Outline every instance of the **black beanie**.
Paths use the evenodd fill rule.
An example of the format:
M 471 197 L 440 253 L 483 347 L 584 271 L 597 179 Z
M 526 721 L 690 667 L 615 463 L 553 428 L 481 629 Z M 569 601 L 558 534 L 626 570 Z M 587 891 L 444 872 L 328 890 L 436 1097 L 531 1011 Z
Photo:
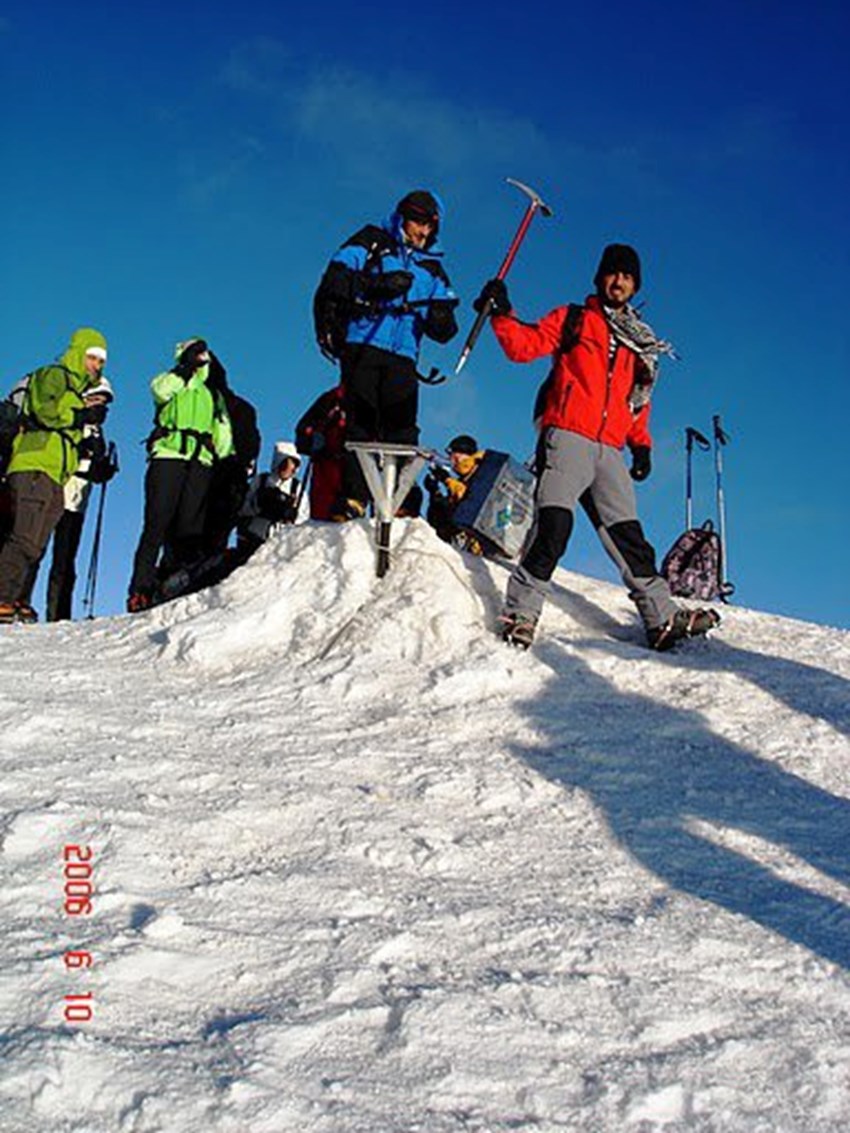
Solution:
M 436 200 L 432 194 L 425 190 L 416 190 L 407 194 L 397 205 L 397 212 L 405 219 L 411 219 L 419 221 L 431 221 L 436 227 L 439 223 L 439 208 Z
M 474 455 L 478 450 L 478 446 L 476 441 L 471 435 L 459 435 L 452 440 L 448 445 L 446 450 L 449 454 L 456 453 L 467 455 Z
M 598 290 L 602 278 L 606 275 L 622 272 L 630 274 L 634 280 L 636 293 L 641 288 L 641 266 L 639 256 L 635 249 L 628 245 L 622 244 L 610 244 L 604 250 L 593 281 L 595 286 Z

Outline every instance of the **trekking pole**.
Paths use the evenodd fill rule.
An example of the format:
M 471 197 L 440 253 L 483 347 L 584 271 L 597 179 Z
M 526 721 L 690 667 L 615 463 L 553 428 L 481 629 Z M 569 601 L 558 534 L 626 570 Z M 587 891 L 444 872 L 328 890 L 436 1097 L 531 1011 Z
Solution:
M 83 606 L 86 618 L 94 619 L 94 605 L 96 589 L 98 563 L 102 529 L 103 514 L 107 484 L 103 483 L 101 487 L 101 491 L 89 565 L 87 574 L 86 587 L 83 599 Z
M 710 444 L 703 434 L 689 425 L 686 429 L 686 507 L 685 528 L 686 532 L 692 528 L 692 455 L 694 442 L 705 451 L 710 450 Z
M 506 277 L 536 212 L 539 211 L 545 218 L 553 215 L 551 208 L 545 204 L 537 192 L 528 186 L 512 178 L 506 178 L 507 182 L 518 188 L 530 198 L 530 202 L 495 278 L 502 280 Z M 465 364 L 480 334 L 482 328 L 492 310 L 492 298 L 481 309 L 468 335 L 455 368 L 455 374 L 459 373 Z
M 720 415 L 714 415 L 713 419 L 717 506 L 719 526 L 719 534 L 721 546 L 721 589 L 731 594 L 732 588 L 728 581 L 725 509 L 722 481 L 722 455 L 721 450 L 728 442 L 730 438 L 720 426 Z
M 95 528 L 83 600 L 83 608 L 87 611 L 86 618 L 90 620 L 94 618 L 94 607 L 102 530 L 106 491 L 109 482 L 104 480 L 101 484 L 101 491 Z M 110 442 L 107 449 L 107 461 L 114 471 L 118 471 L 117 451 L 114 442 Z

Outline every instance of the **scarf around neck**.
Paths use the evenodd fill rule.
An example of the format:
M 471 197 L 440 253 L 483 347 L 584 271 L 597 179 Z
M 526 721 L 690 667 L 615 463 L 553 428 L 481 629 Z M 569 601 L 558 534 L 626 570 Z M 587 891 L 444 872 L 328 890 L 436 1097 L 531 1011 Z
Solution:
M 642 365 L 636 366 L 635 379 L 628 401 L 633 413 L 637 413 L 643 406 L 649 403 L 658 374 L 658 355 L 665 354 L 674 359 L 678 357 L 674 348 L 670 342 L 658 338 L 650 325 L 641 319 L 635 308 L 627 304 L 617 310 L 602 304 L 602 309 L 609 328 L 616 341 L 637 355 Z

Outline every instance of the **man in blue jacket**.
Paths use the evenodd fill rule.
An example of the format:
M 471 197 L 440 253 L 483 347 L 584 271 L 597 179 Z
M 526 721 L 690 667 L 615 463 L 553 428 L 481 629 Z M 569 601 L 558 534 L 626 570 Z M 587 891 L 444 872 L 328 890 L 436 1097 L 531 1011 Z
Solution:
M 433 193 L 419 189 L 405 195 L 383 226 L 367 225 L 352 236 L 333 257 L 322 278 L 314 300 L 315 329 L 321 352 L 340 363 L 348 440 L 411 444 L 419 442 L 417 361 L 423 335 L 444 345 L 458 332 L 454 312 L 458 302 L 441 262 L 437 241 L 443 209 Z M 349 453 L 345 460 L 341 493 L 332 517 L 341 520 L 363 516 L 370 496 L 356 457 Z

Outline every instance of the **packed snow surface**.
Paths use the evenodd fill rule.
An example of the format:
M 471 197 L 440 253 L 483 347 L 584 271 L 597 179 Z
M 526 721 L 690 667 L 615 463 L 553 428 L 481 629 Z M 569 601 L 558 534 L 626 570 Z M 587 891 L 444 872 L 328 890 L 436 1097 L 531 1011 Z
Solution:
M 507 568 L 465 556 L 439 542 L 422 521 L 395 522 L 392 571 L 376 579 L 371 526 L 285 528 L 223 585 L 135 616 L 0 630 L 0 744 L 2 748 L 2 1069 L 0 1129 L 16 1133 L 453 1133 L 457 1131 L 845 1131 L 850 1123 L 850 714 L 850 633 L 729 607 L 719 632 L 663 656 L 649 653 L 624 590 L 561 571 L 536 644 L 528 654 L 504 646 L 494 633 Z

